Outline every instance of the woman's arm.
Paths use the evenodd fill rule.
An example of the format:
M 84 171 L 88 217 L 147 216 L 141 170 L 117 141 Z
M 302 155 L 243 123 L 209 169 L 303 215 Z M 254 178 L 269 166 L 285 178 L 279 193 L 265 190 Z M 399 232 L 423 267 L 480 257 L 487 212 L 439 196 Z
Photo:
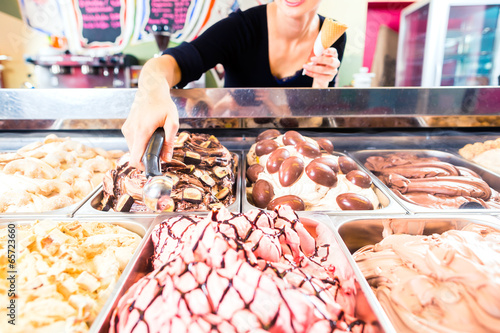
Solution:
M 177 63 L 173 57 L 169 55 L 165 55 L 160 57 L 151 59 L 142 67 L 139 79 L 138 87 L 130 113 L 122 128 L 122 132 L 124 135 L 131 154 L 130 161 L 130 165 L 142 169 L 143 167 L 141 160 L 148 142 L 156 128 L 163 127 L 165 131 L 165 141 L 161 156 L 163 160 L 168 161 L 171 159 L 173 152 L 173 145 L 179 125 L 178 111 L 170 95 L 170 87 L 175 86 L 180 80 L 181 76 L 181 72 Z

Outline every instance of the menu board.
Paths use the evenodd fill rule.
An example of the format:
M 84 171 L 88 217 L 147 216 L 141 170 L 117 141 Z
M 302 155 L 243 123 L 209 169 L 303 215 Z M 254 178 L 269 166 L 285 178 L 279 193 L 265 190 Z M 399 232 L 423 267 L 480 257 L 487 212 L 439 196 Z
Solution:
M 189 0 L 149 0 L 150 12 L 146 28 L 147 31 L 167 31 L 174 32 L 182 30 L 186 21 L 186 17 L 191 1 Z
M 83 38 L 86 39 L 88 44 L 95 42 L 115 42 L 122 33 L 121 20 L 121 14 L 124 6 L 121 0 L 78 0 L 78 6 L 81 16 L 81 33 Z

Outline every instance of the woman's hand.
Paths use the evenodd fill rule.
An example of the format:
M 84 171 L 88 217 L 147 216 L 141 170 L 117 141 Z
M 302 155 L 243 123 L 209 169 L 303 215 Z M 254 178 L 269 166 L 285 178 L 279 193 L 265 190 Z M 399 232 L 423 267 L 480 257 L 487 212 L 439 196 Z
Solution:
M 123 133 L 130 151 L 130 165 L 137 168 L 144 169 L 141 160 L 151 136 L 158 127 L 163 127 L 165 131 L 165 139 L 161 154 L 162 161 L 170 161 L 172 157 L 175 137 L 179 127 L 179 121 L 177 108 L 170 95 L 170 86 L 167 79 L 166 69 L 164 59 L 160 60 L 161 57 L 146 63 L 141 72 L 139 80 L 139 88 L 135 96 L 129 115 L 122 128 Z
M 327 88 L 329 84 L 335 77 L 337 75 L 340 64 L 337 51 L 335 48 L 331 47 L 323 51 L 322 56 L 314 56 L 310 58 L 311 62 L 303 65 L 305 72 L 304 74 L 314 78 L 312 88 Z

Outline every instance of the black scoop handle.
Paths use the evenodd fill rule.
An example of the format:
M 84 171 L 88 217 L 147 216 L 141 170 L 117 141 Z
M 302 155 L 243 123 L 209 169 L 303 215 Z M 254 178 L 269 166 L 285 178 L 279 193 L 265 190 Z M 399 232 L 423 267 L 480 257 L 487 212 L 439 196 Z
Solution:
M 461 209 L 485 209 L 485 207 L 479 203 L 475 202 L 468 202 L 463 204 L 458 208 Z
M 165 137 L 165 133 L 163 128 L 157 128 L 150 139 L 147 146 L 143 156 L 142 161 L 145 167 L 145 171 L 147 178 L 157 176 L 162 176 L 160 164 L 160 154 L 164 143 Z

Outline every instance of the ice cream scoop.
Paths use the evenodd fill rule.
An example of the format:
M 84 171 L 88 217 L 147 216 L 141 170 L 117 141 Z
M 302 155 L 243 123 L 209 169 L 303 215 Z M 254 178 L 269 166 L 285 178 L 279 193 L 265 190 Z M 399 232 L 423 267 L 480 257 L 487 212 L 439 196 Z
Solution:
M 143 156 L 142 161 L 145 167 L 145 173 L 148 180 L 144 186 L 143 191 L 143 201 L 146 206 L 153 211 L 158 212 L 168 210 L 171 202 L 170 197 L 172 191 L 173 183 L 171 178 L 163 175 L 161 171 L 160 160 L 160 153 L 163 146 L 165 135 L 163 128 L 158 128 L 153 134 L 148 144 L 145 152 Z

